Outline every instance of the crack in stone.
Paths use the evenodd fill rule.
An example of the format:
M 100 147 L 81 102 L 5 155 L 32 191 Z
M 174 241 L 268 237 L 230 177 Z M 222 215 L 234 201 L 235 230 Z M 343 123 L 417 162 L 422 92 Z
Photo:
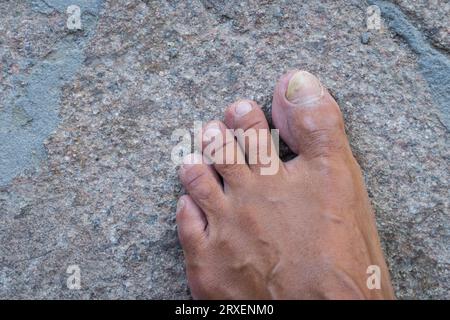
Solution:
M 419 66 L 421 72 L 428 84 L 434 101 L 439 106 L 441 113 L 439 117 L 447 130 L 448 131 L 450 127 L 450 60 L 446 55 L 434 48 L 431 44 L 426 41 L 426 37 L 410 22 L 405 14 L 394 4 L 390 2 L 381 0 L 368 0 L 367 2 L 372 5 L 377 5 L 380 9 L 384 18 L 387 20 L 389 27 L 393 32 L 401 37 L 419 57 Z
M 444 47 L 440 45 L 439 45 L 437 41 L 433 39 L 432 34 L 430 31 L 425 28 L 421 28 L 419 27 L 418 29 L 424 36 L 430 46 L 444 54 L 449 55 L 450 53 L 450 48 Z M 424 22 L 423 18 L 418 15 L 414 12 L 411 12 L 407 10 L 402 10 L 399 6 L 394 3 L 390 1 L 389 1 L 393 6 L 397 7 L 397 9 L 401 10 L 406 17 L 408 17 L 410 21 L 417 22 L 420 26 L 420 24 L 424 24 Z

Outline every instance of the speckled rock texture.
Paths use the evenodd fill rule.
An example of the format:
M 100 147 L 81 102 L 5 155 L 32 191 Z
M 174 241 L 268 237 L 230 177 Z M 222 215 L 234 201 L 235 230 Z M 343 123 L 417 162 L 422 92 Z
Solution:
M 334 95 L 342 108 L 354 152 L 363 169 L 397 296 L 403 299 L 450 299 L 449 130 L 449 1 L 365 1 L 349 0 L 301 1 L 292 0 L 238 1 L 201 0 L 93 1 L 60 0 L 10 1 L 0 0 L 0 298 L 98 299 L 102 298 L 161 299 L 189 298 L 182 253 L 177 238 L 174 218 L 177 199 L 183 192 L 170 156 L 175 143 L 171 134 L 177 129 L 193 129 L 194 122 L 222 118 L 224 108 L 238 98 L 256 99 L 270 115 L 272 91 L 277 78 L 289 69 L 302 68 L 317 74 Z M 366 14 L 368 5 L 379 5 L 383 19 L 382 30 L 366 30 Z M 68 30 L 66 9 L 71 3 L 81 7 L 82 31 Z M 70 290 L 66 285 L 68 265 L 79 265 L 81 272 L 81 290 Z

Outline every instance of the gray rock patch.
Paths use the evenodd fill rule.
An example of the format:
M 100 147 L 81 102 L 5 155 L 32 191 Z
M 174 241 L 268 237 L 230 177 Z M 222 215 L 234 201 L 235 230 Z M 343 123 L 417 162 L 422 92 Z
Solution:
M 72 4 L 80 6 L 82 12 L 88 13 L 82 16 L 82 20 L 86 25 L 87 32 L 82 34 L 75 34 L 68 32 L 66 36 L 55 44 L 50 54 L 42 60 L 25 61 L 34 65 L 30 73 L 25 75 L 20 74 L 12 78 L 13 86 L 10 95 L 6 97 L 3 110 L 0 114 L 0 171 L 0 186 L 8 183 L 26 168 L 37 166 L 40 161 L 46 157 L 43 143 L 50 133 L 54 131 L 59 122 L 58 112 L 62 87 L 75 75 L 85 58 L 84 49 L 91 36 L 96 24 L 95 15 L 99 12 L 101 1 L 46 0 L 48 1 L 33 1 L 33 9 L 42 14 L 50 14 L 55 10 L 64 14 L 67 6 Z M 19 61 L 20 65 L 26 62 Z
M 429 44 L 425 39 L 422 33 L 410 22 L 402 11 L 398 7 L 391 3 L 386 1 L 370 0 L 367 2 L 379 6 L 390 27 L 395 33 L 404 38 L 411 48 L 419 57 L 419 62 L 422 73 L 430 88 L 433 98 L 441 108 L 440 118 L 448 130 L 450 127 L 450 61 L 449 57 L 443 54 Z

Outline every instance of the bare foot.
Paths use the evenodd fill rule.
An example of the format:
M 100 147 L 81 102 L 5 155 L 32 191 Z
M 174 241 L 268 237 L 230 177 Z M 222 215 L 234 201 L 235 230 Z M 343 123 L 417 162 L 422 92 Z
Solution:
M 224 123 L 215 120 L 204 127 L 204 149 L 231 149 L 236 152 L 229 164 L 196 164 L 198 160 L 194 155 L 180 170 L 181 181 L 188 193 L 180 198 L 177 213 L 179 237 L 185 254 L 188 282 L 194 299 L 314 299 L 318 298 L 343 299 L 377 298 L 384 299 L 395 298 L 380 245 L 373 212 L 370 205 L 359 166 L 353 156 L 345 133 L 342 115 L 336 102 L 315 76 L 305 71 L 296 71 L 284 75 L 279 81 L 274 92 L 272 112 L 274 123 L 281 137 L 298 156 L 289 162 L 280 162 L 272 144 L 259 146 L 258 153 L 269 147 L 271 161 L 279 161 L 279 167 L 275 174 L 261 175 L 262 161 L 250 164 L 244 162 L 249 145 L 234 139 L 229 143 L 213 144 L 228 133 L 225 129 L 268 129 L 267 121 L 260 107 L 253 101 L 240 101 L 227 108 Z M 379 288 L 366 271 L 379 270 Z

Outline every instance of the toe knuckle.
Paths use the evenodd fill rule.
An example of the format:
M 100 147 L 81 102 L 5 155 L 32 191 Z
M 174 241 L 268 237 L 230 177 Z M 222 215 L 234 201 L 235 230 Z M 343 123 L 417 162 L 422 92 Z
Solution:
M 233 164 L 229 165 L 225 164 L 224 165 L 220 165 L 220 171 L 222 175 L 227 177 L 227 179 L 232 180 L 240 180 L 244 177 L 243 176 L 242 164 Z
M 344 133 L 338 132 L 334 129 L 316 129 L 308 132 L 308 133 L 304 140 L 305 151 L 312 157 L 329 156 L 345 149 L 345 141 L 342 137 Z
M 197 185 L 193 187 L 193 190 L 195 190 L 196 198 L 200 200 L 207 201 L 211 200 L 213 197 L 213 191 L 210 184 L 208 183 L 197 183 Z
M 205 239 L 205 235 L 203 231 L 203 230 L 196 229 L 192 228 L 186 228 L 181 225 L 178 225 L 177 230 L 178 228 L 178 238 L 180 243 L 183 247 L 183 248 L 188 250 L 194 248 L 199 249 L 203 248 L 203 244 Z
M 337 104 L 333 103 L 324 102 L 319 105 L 315 107 L 308 110 L 302 110 L 300 115 L 296 120 L 297 124 L 306 132 L 310 131 L 313 132 L 318 129 L 325 128 L 332 129 L 343 128 L 343 120 L 342 115 Z
M 187 188 L 190 193 L 195 193 L 195 197 L 200 200 L 208 200 L 212 197 L 213 193 L 213 189 L 211 185 L 211 184 L 206 177 L 206 173 L 204 172 L 200 172 L 191 179 L 187 180 L 185 184 L 186 190 Z
M 188 168 L 184 170 L 182 176 L 182 180 L 185 186 L 190 187 L 194 187 L 199 184 L 204 180 L 205 174 L 205 168 L 202 167 L 202 165 L 195 165 L 193 166 Z

